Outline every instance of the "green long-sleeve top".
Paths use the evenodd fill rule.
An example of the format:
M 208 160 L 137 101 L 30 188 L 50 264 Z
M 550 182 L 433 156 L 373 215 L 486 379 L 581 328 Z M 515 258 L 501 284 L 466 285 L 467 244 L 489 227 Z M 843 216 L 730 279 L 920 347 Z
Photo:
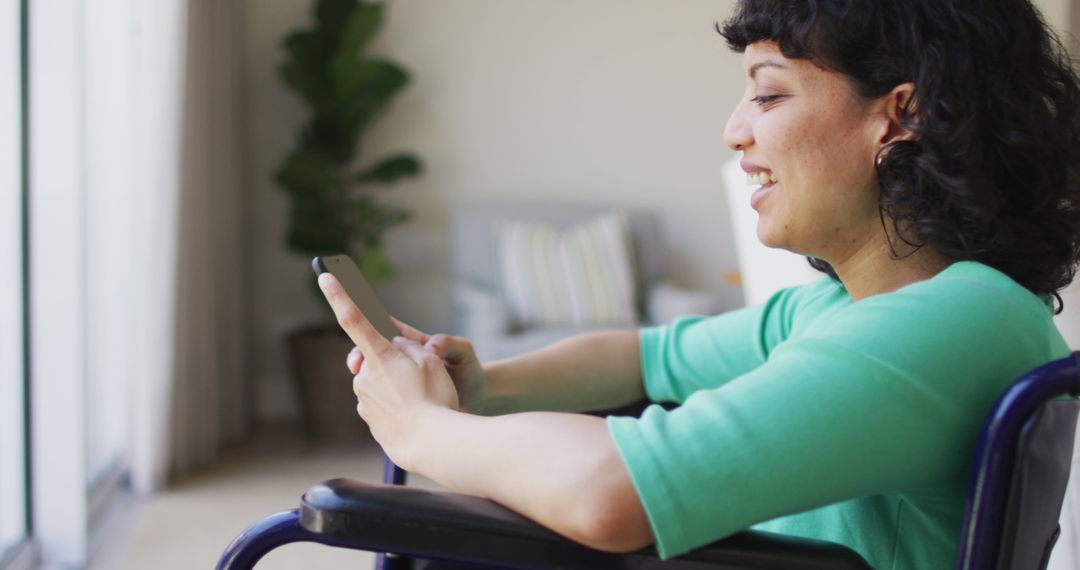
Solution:
M 966 486 L 977 433 L 995 400 L 1012 381 L 1034 367 L 1070 352 L 1053 324 L 1051 306 L 995 269 L 973 262 L 958 262 L 931 279 L 854 302 L 840 283 L 830 279 L 778 292 L 766 304 L 713 317 L 684 318 L 640 333 L 645 392 L 651 401 L 681 403 L 671 412 L 653 405 L 639 418 L 610 418 L 607 424 L 648 516 L 662 557 L 671 557 L 749 527 L 840 543 L 853 548 L 877 569 L 923 569 L 952 567 L 958 546 Z

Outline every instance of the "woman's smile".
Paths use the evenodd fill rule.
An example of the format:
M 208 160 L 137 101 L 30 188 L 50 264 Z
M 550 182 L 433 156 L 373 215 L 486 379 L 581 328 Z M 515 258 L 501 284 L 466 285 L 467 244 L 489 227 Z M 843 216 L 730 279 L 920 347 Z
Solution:
M 758 205 L 778 184 L 778 179 L 774 173 L 766 170 L 755 170 L 753 166 L 748 166 L 744 164 L 743 167 L 747 172 L 747 183 L 754 189 L 751 195 L 751 208 L 758 211 Z

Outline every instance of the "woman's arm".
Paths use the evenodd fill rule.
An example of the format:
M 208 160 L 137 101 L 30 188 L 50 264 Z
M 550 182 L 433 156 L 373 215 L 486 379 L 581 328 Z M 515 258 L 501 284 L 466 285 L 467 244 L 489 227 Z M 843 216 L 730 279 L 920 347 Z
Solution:
M 442 357 L 417 341 L 398 336 L 392 344 L 382 337 L 360 312 L 329 273 L 318 279 L 341 325 L 363 354 L 353 386 L 358 401 L 357 410 L 389 457 L 400 466 L 426 476 L 452 490 L 490 498 L 567 537 L 602 550 L 631 551 L 653 542 L 651 528 L 604 420 L 594 417 L 557 413 L 528 413 L 489 417 L 458 412 L 458 392 Z M 587 379 L 589 371 L 603 375 L 606 385 L 621 387 L 624 383 L 606 376 L 613 369 L 603 365 L 585 366 L 585 370 L 552 362 L 564 357 L 572 361 L 603 361 L 575 348 L 565 347 L 547 351 L 504 368 L 503 372 L 519 369 L 535 382 L 561 375 Z M 602 336 L 584 344 L 608 357 L 623 354 L 627 343 Z M 542 401 L 544 392 L 530 388 L 515 392 L 512 382 L 500 386 L 496 381 L 494 388 L 513 395 L 506 401 Z M 606 395 L 621 393 L 617 388 L 598 391 L 603 397 L 593 395 L 574 402 L 619 400 Z
M 487 416 L 522 411 L 585 411 L 617 408 L 637 402 L 645 397 L 643 386 L 638 335 L 637 331 L 605 331 L 578 335 L 528 354 L 499 361 L 485 366 L 488 385 L 486 398 L 477 411 Z
M 650 525 L 627 470 L 620 457 L 603 419 L 575 414 L 536 412 L 489 417 L 471 415 L 431 406 L 417 416 L 417 424 L 408 444 L 407 469 L 424 475 L 448 489 L 491 499 L 570 539 L 600 550 L 622 552 L 637 550 L 654 542 Z
M 395 323 L 403 335 L 442 359 L 454 382 L 462 409 L 476 414 L 495 415 L 525 411 L 586 411 L 618 408 L 644 399 L 639 337 L 637 331 L 605 331 L 577 335 L 533 352 L 484 365 L 479 360 L 469 339 L 443 334 L 429 335 L 395 319 Z M 363 359 L 355 350 L 347 360 L 349 369 L 357 375 Z

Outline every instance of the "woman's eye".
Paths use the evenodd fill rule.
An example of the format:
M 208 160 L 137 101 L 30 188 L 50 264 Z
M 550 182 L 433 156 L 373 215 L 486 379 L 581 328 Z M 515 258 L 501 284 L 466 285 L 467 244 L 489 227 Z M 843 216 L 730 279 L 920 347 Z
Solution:
M 760 106 L 765 106 L 770 103 L 774 102 L 782 97 L 782 95 L 759 95 L 752 98 L 751 101 L 752 101 Z

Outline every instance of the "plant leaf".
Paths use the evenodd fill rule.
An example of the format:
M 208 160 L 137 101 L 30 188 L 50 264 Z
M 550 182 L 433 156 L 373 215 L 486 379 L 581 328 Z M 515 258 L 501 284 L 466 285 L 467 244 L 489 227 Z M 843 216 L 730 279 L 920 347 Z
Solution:
M 338 109 L 322 109 L 314 116 L 302 135 L 302 141 L 304 145 L 318 152 L 328 160 L 340 165 L 344 165 L 354 160 L 356 147 L 360 135 L 359 131 L 349 124 L 343 113 Z
M 391 228 L 408 220 L 412 216 L 407 210 L 385 205 L 376 200 L 372 194 L 362 194 L 351 199 L 349 208 L 351 217 L 350 224 L 352 228 L 354 238 L 358 243 L 371 247 L 380 245 L 383 234 Z
M 360 52 L 366 49 L 382 23 L 385 11 L 384 2 L 361 2 L 351 14 L 349 14 L 342 33 L 340 47 L 337 53 L 355 57 Z
M 376 59 L 351 61 L 349 66 L 336 69 L 333 76 L 335 99 L 347 107 L 381 105 L 385 100 L 393 97 L 408 84 L 410 76 L 403 68 L 392 62 Z
M 347 85 L 341 96 L 342 113 L 349 125 L 359 132 L 363 132 L 388 105 L 393 98 L 407 85 L 410 77 L 402 68 L 388 61 L 372 60 L 363 63 L 364 71 L 355 76 L 357 82 Z
M 336 39 L 340 36 L 349 16 L 359 5 L 358 0 L 318 0 L 315 9 L 315 18 L 317 27 L 321 29 L 331 37 Z
M 296 196 L 293 200 L 290 216 L 290 225 L 287 236 L 287 243 L 293 249 L 308 255 L 321 255 L 339 253 L 347 250 L 349 246 L 349 230 L 338 210 L 333 203 L 322 199 L 314 199 L 303 196 Z
M 372 39 L 379 28 L 383 19 L 384 7 L 382 3 L 366 4 L 359 5 L 348 15 L 341 33 L 337 47 L 330 59 L 329 68 L 331 76 L 338 82 L 345 80 L 349 77 L 351 70 L 357 62 L 362 60 L 362 53 Z
M 422 166 L 418 158 L 411 154 L 398 154 L 384 159 L 373 166 L 359 173 L 354 177 L 354 181 L 360 183 L 371 183 L 390 184 L 403 178 L 414 177 L 420 174 Z
M 382 248 L 378 246 L 375 246 L 366 248 L 361 256 L 359 263 L 360 270 L 368 280 L 374 283 L 380 283 L 390 281 L 394 276 L 394 269 L 392 264 L 385 254 Z
M 303 196 L 313 197 L 322 196 L 326 197 L 341 193 L 345 187 L 340 170 L 333 162 L 306 148 L 301 147 L 289 154 L 275 175 L 275 180 L 290 194 L 299 199 Z
M 329 102 L 332 91 L 322 63 L 327 58 L 321 35 L 313 31 L 298 31 L 288 35 L 283 42 L 288 58 L 279 68 L 279 72 L 284 81 L 298 93 L 310 106 L 317 107 L 325 105 Z

